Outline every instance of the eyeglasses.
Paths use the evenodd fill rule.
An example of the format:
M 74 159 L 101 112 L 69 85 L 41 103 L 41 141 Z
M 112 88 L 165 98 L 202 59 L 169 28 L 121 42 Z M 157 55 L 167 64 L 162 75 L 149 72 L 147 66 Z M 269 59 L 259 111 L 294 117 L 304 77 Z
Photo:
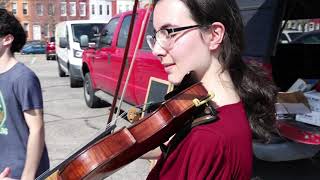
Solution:
M 166 49 L 170 49 L 172 45 L 172 43 L 171 38 L 172 40 L 173 35 L 181 31 L 193 28 L 197 28 L 201 26 L 199 25 L 193 25 L 189 26 L 185 26 L 183 27 L 173 28 L 161 29 L 154 34 L 156 35 L 147 35 L 146 38 L 148 44 L 151 49 L 153 50 L 156 42 L 163 48 Z

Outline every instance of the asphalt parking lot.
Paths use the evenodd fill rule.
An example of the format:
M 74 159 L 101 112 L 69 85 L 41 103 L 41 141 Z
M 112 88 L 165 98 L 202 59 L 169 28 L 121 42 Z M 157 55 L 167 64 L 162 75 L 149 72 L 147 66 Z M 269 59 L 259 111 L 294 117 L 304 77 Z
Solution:
M 104 108 L 92 109 L 87 107 L 83 98 L 83 88 L 69 88 L 69 77 L 58 78 L 57 61 L 45 61 L 45 55 L 19 55 L 15 56 L 33 70 L 38 76 L 41 82 L 42 89 L 44 100 L 44 113 L 46 136 L 46 142 L 49 152 L 51 167 L 54 167 L 73 154 L 73 152 L 82 147 L 92 139 L 97 136 L 98 132 L 105 128 L 109 113 L 109 107 Z M 310 159 L 297 161 L 273 163 L 256 160 L 254 162 L 254 177 L 265 180 L 320 180 L 320 163 Z M 149 170 L 149 161 L 138 159 L 106 179 L 117 180 L 123 180 L 130 179 L 141 180 L 146 178 Z M 128 124 L 128 122 L 122 119 L 118 121 L 118 128 Z
M 16 55 L 17 59 L 24 63 L 34 71 L 38 76 L 41 82 L 44 102 L 44 114 L 46 137 L 46 143 L 48 148 L 51 166 L 53 168 L 71 155 L 77 150 L 89 142 L 101 132 L 105 128 L 109 113 L 109 107 L 104 108 L 92 109 L 87 107 L 83 98 L 83 88 L 69 88 L 69 77 L 62 78 L 58 77 L 57 65 L 56 61 L 45 61 L 45 55 Z M 145 179 L 149 170 L 149 161 L 138 159 L 120 170 L 108 178 L 106 179 L 115 180 L 122 180 L 130 178 L 137 180 Z M 128 124 L 129 123 L 122 119 L 118 121 L 118 128 Z

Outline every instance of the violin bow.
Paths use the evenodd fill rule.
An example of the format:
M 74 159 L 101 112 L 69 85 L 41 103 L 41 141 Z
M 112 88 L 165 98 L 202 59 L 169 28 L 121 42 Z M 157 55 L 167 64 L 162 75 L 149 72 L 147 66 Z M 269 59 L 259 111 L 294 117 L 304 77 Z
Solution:
M 135 0 L 134 3 L 133 9 L 132 16 L 130 23 L 129 31 L 127 40 L 124 54 L 122 62 L 119 76 L 115 92 L 113 100 L 110 111 L 109 117 L 107 123 L 107 129 L 108 127 L 108 126 L 112 120 L 116 105 L 118 97 L 120 87 L 122 79 L 122 75 L 123 77 L 126 62 L 126 58 L 127 59 L 130 46 L 131 39 L 134 23 L 136 15 L 137 10 L 138 0 Z
M 119 108 L 117 110 L 115 118 L 115 123 L 114 124 L 118 123 L 117 122 L 118 117 L 120 112 L 120 108 L 122 104 L 124 96 L 126 92 L 129 80 L 132 72 L 133 66 L 135 62 L 136 58 L 136 54 L 139 48 L 141 41 L 142 40 L 145 28 L 148 21 L 148 17 L 151 7 L 151 5 L 149 1 L 147 10 L 143 18 L 143 19 L 140 30 L 137 42 L 130 65 L 124 86 L 119 103 Z

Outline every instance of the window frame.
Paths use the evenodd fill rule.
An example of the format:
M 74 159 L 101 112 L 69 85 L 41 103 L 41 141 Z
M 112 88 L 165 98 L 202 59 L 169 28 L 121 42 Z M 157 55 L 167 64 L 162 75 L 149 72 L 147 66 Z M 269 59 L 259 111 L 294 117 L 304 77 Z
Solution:
M 103 15 L 103 5 L 101 4 L 99 4 L 99 15 Z
M 91 6 L 91 15 L 95 15 L 95 5 L 93 3 Z
M 36 3 L 36 14 L 39 16 L 43 16 L 44 11 L 43 4 L 39 3 Z
M 18 11 L 17 6 L 18 8 L 17 2 L 12 2 L 11 7 L 12 5 L 12 14 L 17 15 Z
M 48 15 L 50 16 L 54 16 L 55 14 L 55 7 L 53 3 L 48 3 Z
M 86 3 L 84 2 L 80 2 L 79 5 L 79 15 L 82 17 L 86 16 Z
M 76 16 L 77 14 L 76 2 L 69 2 L 69 6 L 70 16 Z
M 60 2 L 60 16 L 67 16 L 67 3 L 65 2 Z M 62 11 L 63 7 L 65 12 L 63 14 L 63 9 Z
M 28 3 L 24 2 L 22 4 L 22 11 L 24 16 L 28 15 Z

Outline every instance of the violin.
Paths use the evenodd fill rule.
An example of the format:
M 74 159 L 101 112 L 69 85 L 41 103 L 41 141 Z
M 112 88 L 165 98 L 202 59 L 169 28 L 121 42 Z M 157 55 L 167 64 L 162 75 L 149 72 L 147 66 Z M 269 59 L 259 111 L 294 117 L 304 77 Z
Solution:
M 127 128 L 123 128 L 113 133 L 100 138 L 96 142 L 92 143 L 86 148 L 80 151 L 67 161 L 63 166 L 56 170 L 40 177 L 37 179 L 58 180 L 95 179 L 102 179 L 111 175 L 125 165 L 133 161 L 149 151 L 157 147 L 162 143 L 166 142 L 170 137 L 192 120 L 191 116 L 197 108 L 208 102 L 212 97 L 203 86 L 200 82 L 185 89 L 172 97 L 161 104 L 159 108 L 154 111 Z

